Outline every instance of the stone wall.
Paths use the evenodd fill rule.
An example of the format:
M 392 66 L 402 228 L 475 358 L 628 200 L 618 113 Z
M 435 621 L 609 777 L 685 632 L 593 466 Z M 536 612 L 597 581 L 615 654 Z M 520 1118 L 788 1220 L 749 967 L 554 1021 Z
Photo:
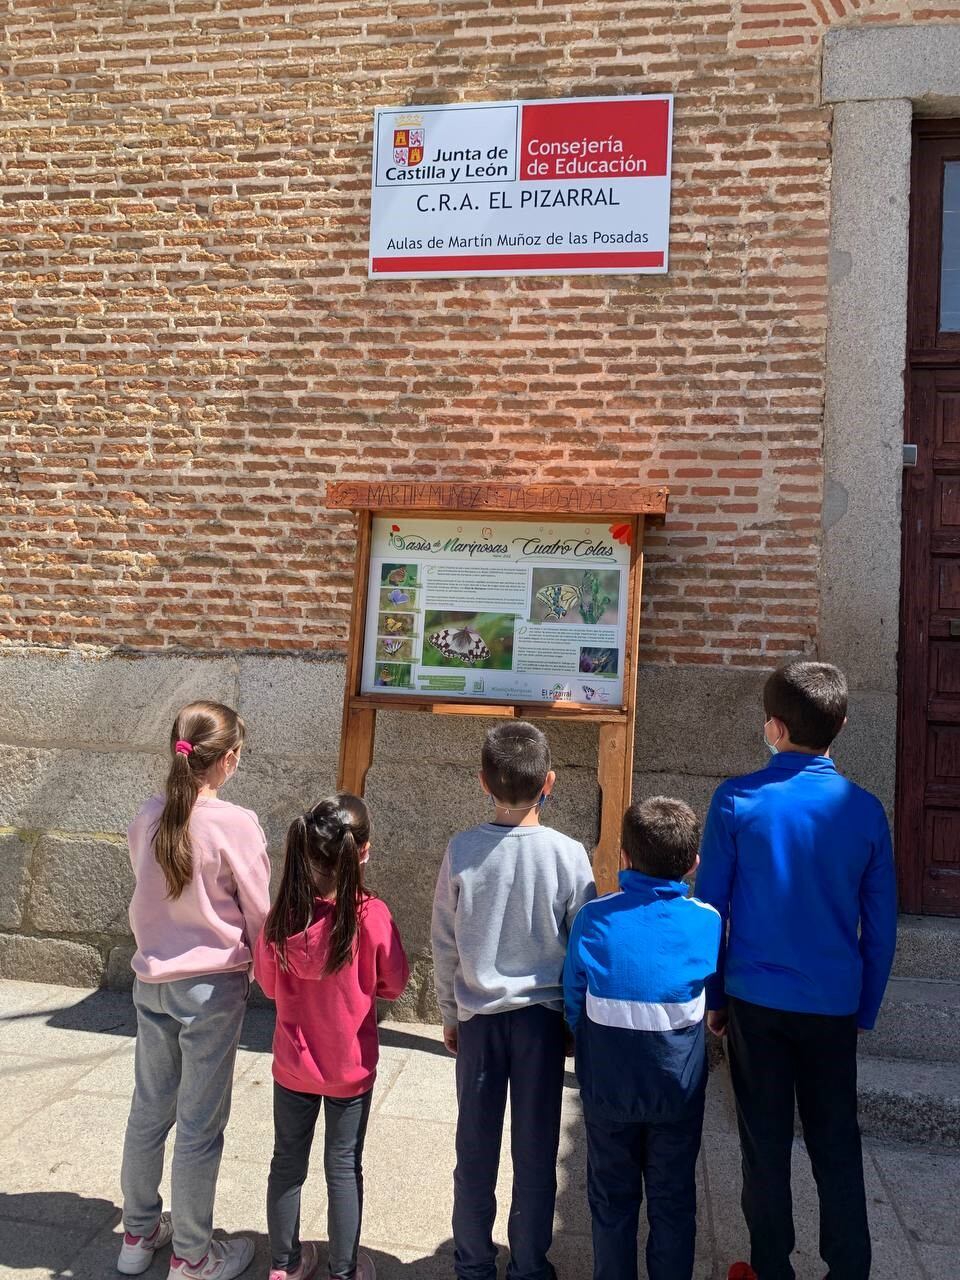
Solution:
M 309 657 L 120 655 L 62 650 L 0 649 L 0 976 L 88 985 L 129 983 L 130 944 L 125 913 L 132 885 L 123 831 L 144 797 L 161 786 L 168 765 L 167 740 L 177 708 L 194 697 L 211 697 L 239 707 L 250 733 L 237 777 L 223 795 L 257 810 L 276 862 L 289 820 L 334 787 L 344 667 L 339 660 Z M 430 982 L 429 917 L 436 872 L 448 837 L 489 812 L 476 779 L 480 741 L 487 721 L 396 712 L 381 715 L 367 795 L 376 822 L 370 882 L 392 907 L 411 956 L 415 976 L 400 1013 L 430 1020 L 435 1014 Z M 635 795 L 670 792 L 685 797 L 703 814 L 713 788 L 724 775 L 757 767 L 763 760 L 758 672 L 649 665 L 640 670 Z M 591 846 L 597 831 L 596 731 L 585 726 L 555 725 L 549 731 L 559 780 L 547 820 Z M 864 731 L 856 709 L 841 759 L 859 781 L 878 787 L 878 745 Z

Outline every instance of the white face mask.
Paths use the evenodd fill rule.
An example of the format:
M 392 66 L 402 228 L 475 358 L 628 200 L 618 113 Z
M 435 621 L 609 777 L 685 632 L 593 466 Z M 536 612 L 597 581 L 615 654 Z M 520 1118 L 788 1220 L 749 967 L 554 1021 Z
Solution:
M 766 727 L 771 721 L 769 720 L 763 723 L 762 733 L 764 744 L 771 755 L 775 755 L 779 753 L 778 743 L 782 737 L 782 730 L 775 743 L 770 743 L 766 735 Z

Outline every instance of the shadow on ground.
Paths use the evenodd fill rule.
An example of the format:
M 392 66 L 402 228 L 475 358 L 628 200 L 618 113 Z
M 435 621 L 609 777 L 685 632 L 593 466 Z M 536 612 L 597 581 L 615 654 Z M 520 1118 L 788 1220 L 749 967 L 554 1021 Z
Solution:
M 14 1023 L 20 1020 L 41 1018 L 52 1028 L 134 1038 L 136 1034 L 136 1016 L 130 993 L 100 990 L 89 993 L 75 1004 L 51 1011 L 26 1010 L 4 1016 L 4 1023 Z M 267 1053 L 271 1052 L 274 1024 L 274 1012 L 272 1004 L 252 1005 L 246 1015 L 240 1048 L 250 1051 Z M 410 1050 L 441 1057 L 447 1056 L 447 1051 L 441 1042 L 402 1029 L 402 1024 L 394 1024 L 390 1027 L 380 1027 L 380 1042 L 383 1047 Z M 566 1087 L 577 1087 L 573 1071 L 568 1071 L 565 1080 Z

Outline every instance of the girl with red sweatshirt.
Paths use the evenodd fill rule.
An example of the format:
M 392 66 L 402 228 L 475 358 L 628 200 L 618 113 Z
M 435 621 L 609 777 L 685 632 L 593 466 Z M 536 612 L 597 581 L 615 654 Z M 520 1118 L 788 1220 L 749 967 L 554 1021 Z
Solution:
M 376 998 L 396 999 L 406 986 L 410 971 L 399 934 L 386 905 L 363 888 L 363 867 L 370 855 L 370 819 L 362 799 L 343 793 L 323 801 L 293 822 L 287 834 L 284 867 L 279 893 L 256 947 L 255 974 L 262 988 L 277 1004 L 273 1053 L 275 1145 L 268 1184 L 267 1213 L 272 1260 L 269 1280 L 311 1280 L 320 1263 L 316 1244 L 299 1240 L 300 1203 L 317 1117 L 324 1110 L 324 1159 L 328 1196 L 328 1270 L 331 1280 L 376 1280 L 372 1259 L 358 1252 L 362 1209 L 362 1153 L 379 1053 L 376 1013 Z

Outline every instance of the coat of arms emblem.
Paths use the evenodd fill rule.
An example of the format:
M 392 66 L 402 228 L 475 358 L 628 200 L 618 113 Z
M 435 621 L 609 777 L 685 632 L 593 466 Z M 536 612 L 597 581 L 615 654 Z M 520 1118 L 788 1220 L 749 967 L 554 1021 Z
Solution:
M 393 132 L 394 163 L 399 166 L 412 167 L 422 163 L 424 156 L 424 130 L 422 126 L 417 128 L 396 128 Z

